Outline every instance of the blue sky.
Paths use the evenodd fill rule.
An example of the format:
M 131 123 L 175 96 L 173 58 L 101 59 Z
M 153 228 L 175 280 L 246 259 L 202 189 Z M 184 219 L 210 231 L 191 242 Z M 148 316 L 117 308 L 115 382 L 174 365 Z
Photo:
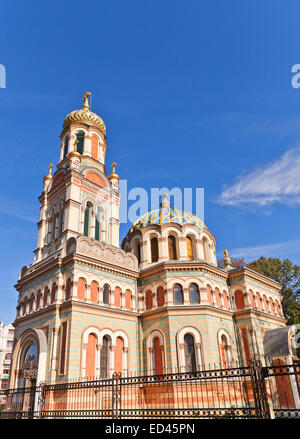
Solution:
M 89 1 L 86 5 L 75 0 L 44 2 L 13 0 L 1 6 L 0 63 L 6 66 L 7 87 L 0 90 L 1 152 L 0 171 L 0 221 L 1 253 L 0 320 L 8 322 L 14 319 L 17 294 L 14 290 L 20 268 L 33 260 L 39 211 L 38 197 L 42 190 L 42 179 L 50 162 L 57 164 L 60 144 L 59 137 L 64 117 L 71 111 L 81 107 L 84 91 L 91 91 L 93 111 L 101 115 L 107 126 L 108 151 L 106 165 L 116 160 L 119 176 L 128 180 L 129 189 L 140 185 L 149 191 L 151 187 L 205 187 L 205 223 L 216 237 L 218 255 L 226 247 L 232 256 L 245 256 L 249 261 L 261 256 L 287 257 L 300 265 L 300 90 L 291 86 L 292 66 L 300 62 L 299 24 L 300 20 L 300 1 L 253 0 L 159 1 Z M 131 224 L 121 224 L 121 240 Z

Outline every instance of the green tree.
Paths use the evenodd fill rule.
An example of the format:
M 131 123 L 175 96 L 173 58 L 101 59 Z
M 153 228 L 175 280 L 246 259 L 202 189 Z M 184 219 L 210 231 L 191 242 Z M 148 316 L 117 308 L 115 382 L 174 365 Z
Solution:
M 288 325 L 300 323 L 300 266 L 294 264 L 288 259 L 281 260 L 278 258 L 268 258 L 262 257 L 248 264 L 248 267 L 278 282 L 282 287 L 280 292 L 283 296 L 282 305 L 283 311 Z

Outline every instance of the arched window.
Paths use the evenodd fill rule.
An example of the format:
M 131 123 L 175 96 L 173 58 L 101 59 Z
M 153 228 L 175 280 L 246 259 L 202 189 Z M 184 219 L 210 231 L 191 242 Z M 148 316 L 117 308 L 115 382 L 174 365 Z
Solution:
M 229 367 L 230 365 L 230 361 L 229 352 L 230 346 L 229 346 L 227 338 L 225 334 L 222 334 L 220 341 L 221 367 L 225 369 Z
M 152 291 L 150 290 L 149 289 L 146 293 L 146 310 L 148 310 L 152 309 L 153 305 Z
M 210 252 L 208 239 L 205 236 L 203 239 L 203 244 L 204 260 L 209 263 L 210 263 Z
M 189 288 L 190 302 L 191 303 L 200 303 L 200 296 L 198 286 L 196 284 L 192 283 Z
M 218 288 L 215 288 L 215 297 L 216 305 L 217 307 L 221 307 L 221 303 L 220 292 Z
M 91 207 L 92 207 L 90 203 L 87 203 L 84 216 L 84 234 L 85 236 L 89 236 L 90 216 L 91 216 Z
M 256 296 L 256 305 L 258 310 L 261 311 L 262 309 L 261 297 L 259 293 L 257 291 Z
M 161 286 L 160 285 L 157 289 L 157 306 L 163 306 L 164 304 L 164 288 Z
M 121 305 L 121 289 L 118 287 L 116 287 L 114 293 L 114 305 L 118 307 L 122 306 Z
M 92 157 L 93 158 L 97 160 L 98 158 L 98 139 L 94 134 L 92 137 L 91 153 Z
M 263 305 L 264 311 L 268 313 L 269 311 L 269 306 L 268 301 L 265 295 L 263 295 Z
M 84 300 L 86 297 L 86 280 L 82 277 L 78 279 L 77 294 L 77 298 L 81 300 Z
M 192 335 L 190 334 L 185 334 L 184 339 L 184 347 L 185 367 L 185 372 L 192 372 L 196 371 L 196 365 L 195 350 L 194 339 Z
M 76 134 L 76 138 L 78 141 L 77 148 L 77 152 L 82 155 L 84 150 L 84 133 L 82 132 L 80 132 Z
M 163 355 L 159 337 L 157 337 L 157 336 L 153 338 L 153 363 L 154 369 L 153 374 L 156 375 L 162 375 L 163 373 Z
M 34 296 L 32 293 L 30 300 L 29 308 L 29 312 L 31 312 L 33 310 Z
M 132 309 L 131 300 L 131 291 L 127 289 L 125 292 L 125 305 L 126 309 L 130 310 Z
M 44 294 L 43 302 L 43 306 L 46 306 L 48 299 L 48 287 L 45 287 Z
M 36 311 L 37 310 L 38 310 L 40 306 L 41 293 L 40 289 L 37 294 Z
M 208 303 L 212 305 L 213 304 L 212 289 L 210 285 L 207 285 L 206 287 L 207 299 Z
M 171 234 L 168 238 L 168 242 L 169 256 L 169 260 L 177 260 L 177 255 L 176 242 L 176 238 L 172 235 Z
M 95 223 L 95 239 L 99 241 L 100 241 L 100 227 L 101 211 L 100 207 L 98 207 L 96 212 Z
M 91 284 L 91 302 L 97 303 L 98 301 L 98 296 L 99 286 L 97 282 L 96 281 L 92 281 Z
M 158 241 L 157 237 L 152 237 L 151 240 L 151 262 L 157 262 L 158 260 Z
M 95 370 L 96 354 L 96 350 L 97 338 L 95 334 L 91 333 L 90 333 L 88 337 L 88 342 L 86 352 L 86 378 L 91 378 L 95 377 Z
M 63 209 L 61 213 L 60 228 L 60 233 L 61 235 L 64 229 L 64 211 Z
M 71 281 L 72 280 L 68 279 L 66 285 L 65 294 L 65 298 L 67 301 L 70 297 L 71 293 Z
M 183 304 L 184 302 L 183 297 L 183 293 L 182 286 L 179 284 L 175 284 L 174 287 L 173 291 L 174 293 L 174 304 Z
M 111 340 L 109 336 L 105 335 L 103 339 L 102 345 L 100 353 L 100 377 L 104 379 L 108 378 L 109 376 L 110 360 Z
M 239 290 L 235 292 L 235 296 L 236 308 L 239 309 L 243 309 L 245 305 L 244 300 L 243 294 L 242 291 Z
M 64 143 L 64 147 L 63 158 L 65 158 L 66 157 L 68 153 L 69 143 L 69 136 L 66 136 Z
M 110 302 L 110 288 L 108 284 L 105 284 L 103 288 L 103 303 L 108 305 Z
M 280 316 L 281 316 L 281 308 L 279 303 L 277 299 L 276 301 L 275 304 L 276 302 L 276 307 L 277 315 Z
M 224 307 L 225 309 L 229 309 L 229 304 L 228 295 L 226 291 L 224 289 L 222 294 L 223 296 L 223 301 Z
M 249 290 L 249 295 L 251 307 L 254 309 L 256 308 L 256 306 L 254 294 L 252 290 Z
M 270 310 L 271 314 L 274 314 L 275 312 L 274 307 L 274 303 L 272 298 L 270 298 L 269 302 L 270 306 Z
M 55 300 L 56 293 L 57 287 L 55 283 L 52 285 L 51 296 L 51 303 L 53 304 Z
M 193 247 L 192 238 L 189 236 L 186 237 L 187 252 L 188 260 L 192 260 L 194 259 L 193 254 Z
M 27 297 L 24 298 L 23 307 L 23 311 L 22 315 L 25 315 L 26 313 L 27 301 Z
M 117 337 L 116 340 L 116 345 L 114 355 L 114 372 L 117 373 L 121 373 L 122 376 L 123 370 L 123 355 L 124 345 L 124 341 L 122 337 Z

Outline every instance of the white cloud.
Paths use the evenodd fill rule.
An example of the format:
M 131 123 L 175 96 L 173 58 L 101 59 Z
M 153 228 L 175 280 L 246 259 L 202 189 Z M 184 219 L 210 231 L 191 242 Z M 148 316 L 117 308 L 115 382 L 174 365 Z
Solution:
M 238 178 L 238 181 L 231 186 L 224 187 L 218 201 L 219 203 L 227 205 L 240 206 L 244 205 L 269 206 L 276 203 L 291 205 L 300 204 L 300 146 L 287 151 L 276 161 L 268 165 L 264 168 L 260 168 L 245 175 Z
M 5 214 L 27 221 L 36 223 L 38 220 L 38 207 L 36 210 L 29 205 L 19 200 L 15 200 L 7 197 L 0 194 L 0 213 Z
M 273 257 L 286 258 L 293 254 L 300 253 L 300 238 L 299 238 L 292 241 L 288 241 L 279 243 L 249 247 L 229 249 L 229 253 L 230 257 L 238 258 L 241 257 L 245 257 L 245 260 L 250 261 L 261 257 L 262 256 L 269 257 Z

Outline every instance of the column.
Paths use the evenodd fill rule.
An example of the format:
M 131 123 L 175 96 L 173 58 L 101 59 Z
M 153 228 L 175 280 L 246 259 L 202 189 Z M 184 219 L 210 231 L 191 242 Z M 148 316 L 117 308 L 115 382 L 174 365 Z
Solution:
M 178 239 L 178 244 L 179 252 L 178 259 L 181 260 L 187 260 L 188 258 L 187 252 L 186 237 L 182 236 L 179 236 Z

